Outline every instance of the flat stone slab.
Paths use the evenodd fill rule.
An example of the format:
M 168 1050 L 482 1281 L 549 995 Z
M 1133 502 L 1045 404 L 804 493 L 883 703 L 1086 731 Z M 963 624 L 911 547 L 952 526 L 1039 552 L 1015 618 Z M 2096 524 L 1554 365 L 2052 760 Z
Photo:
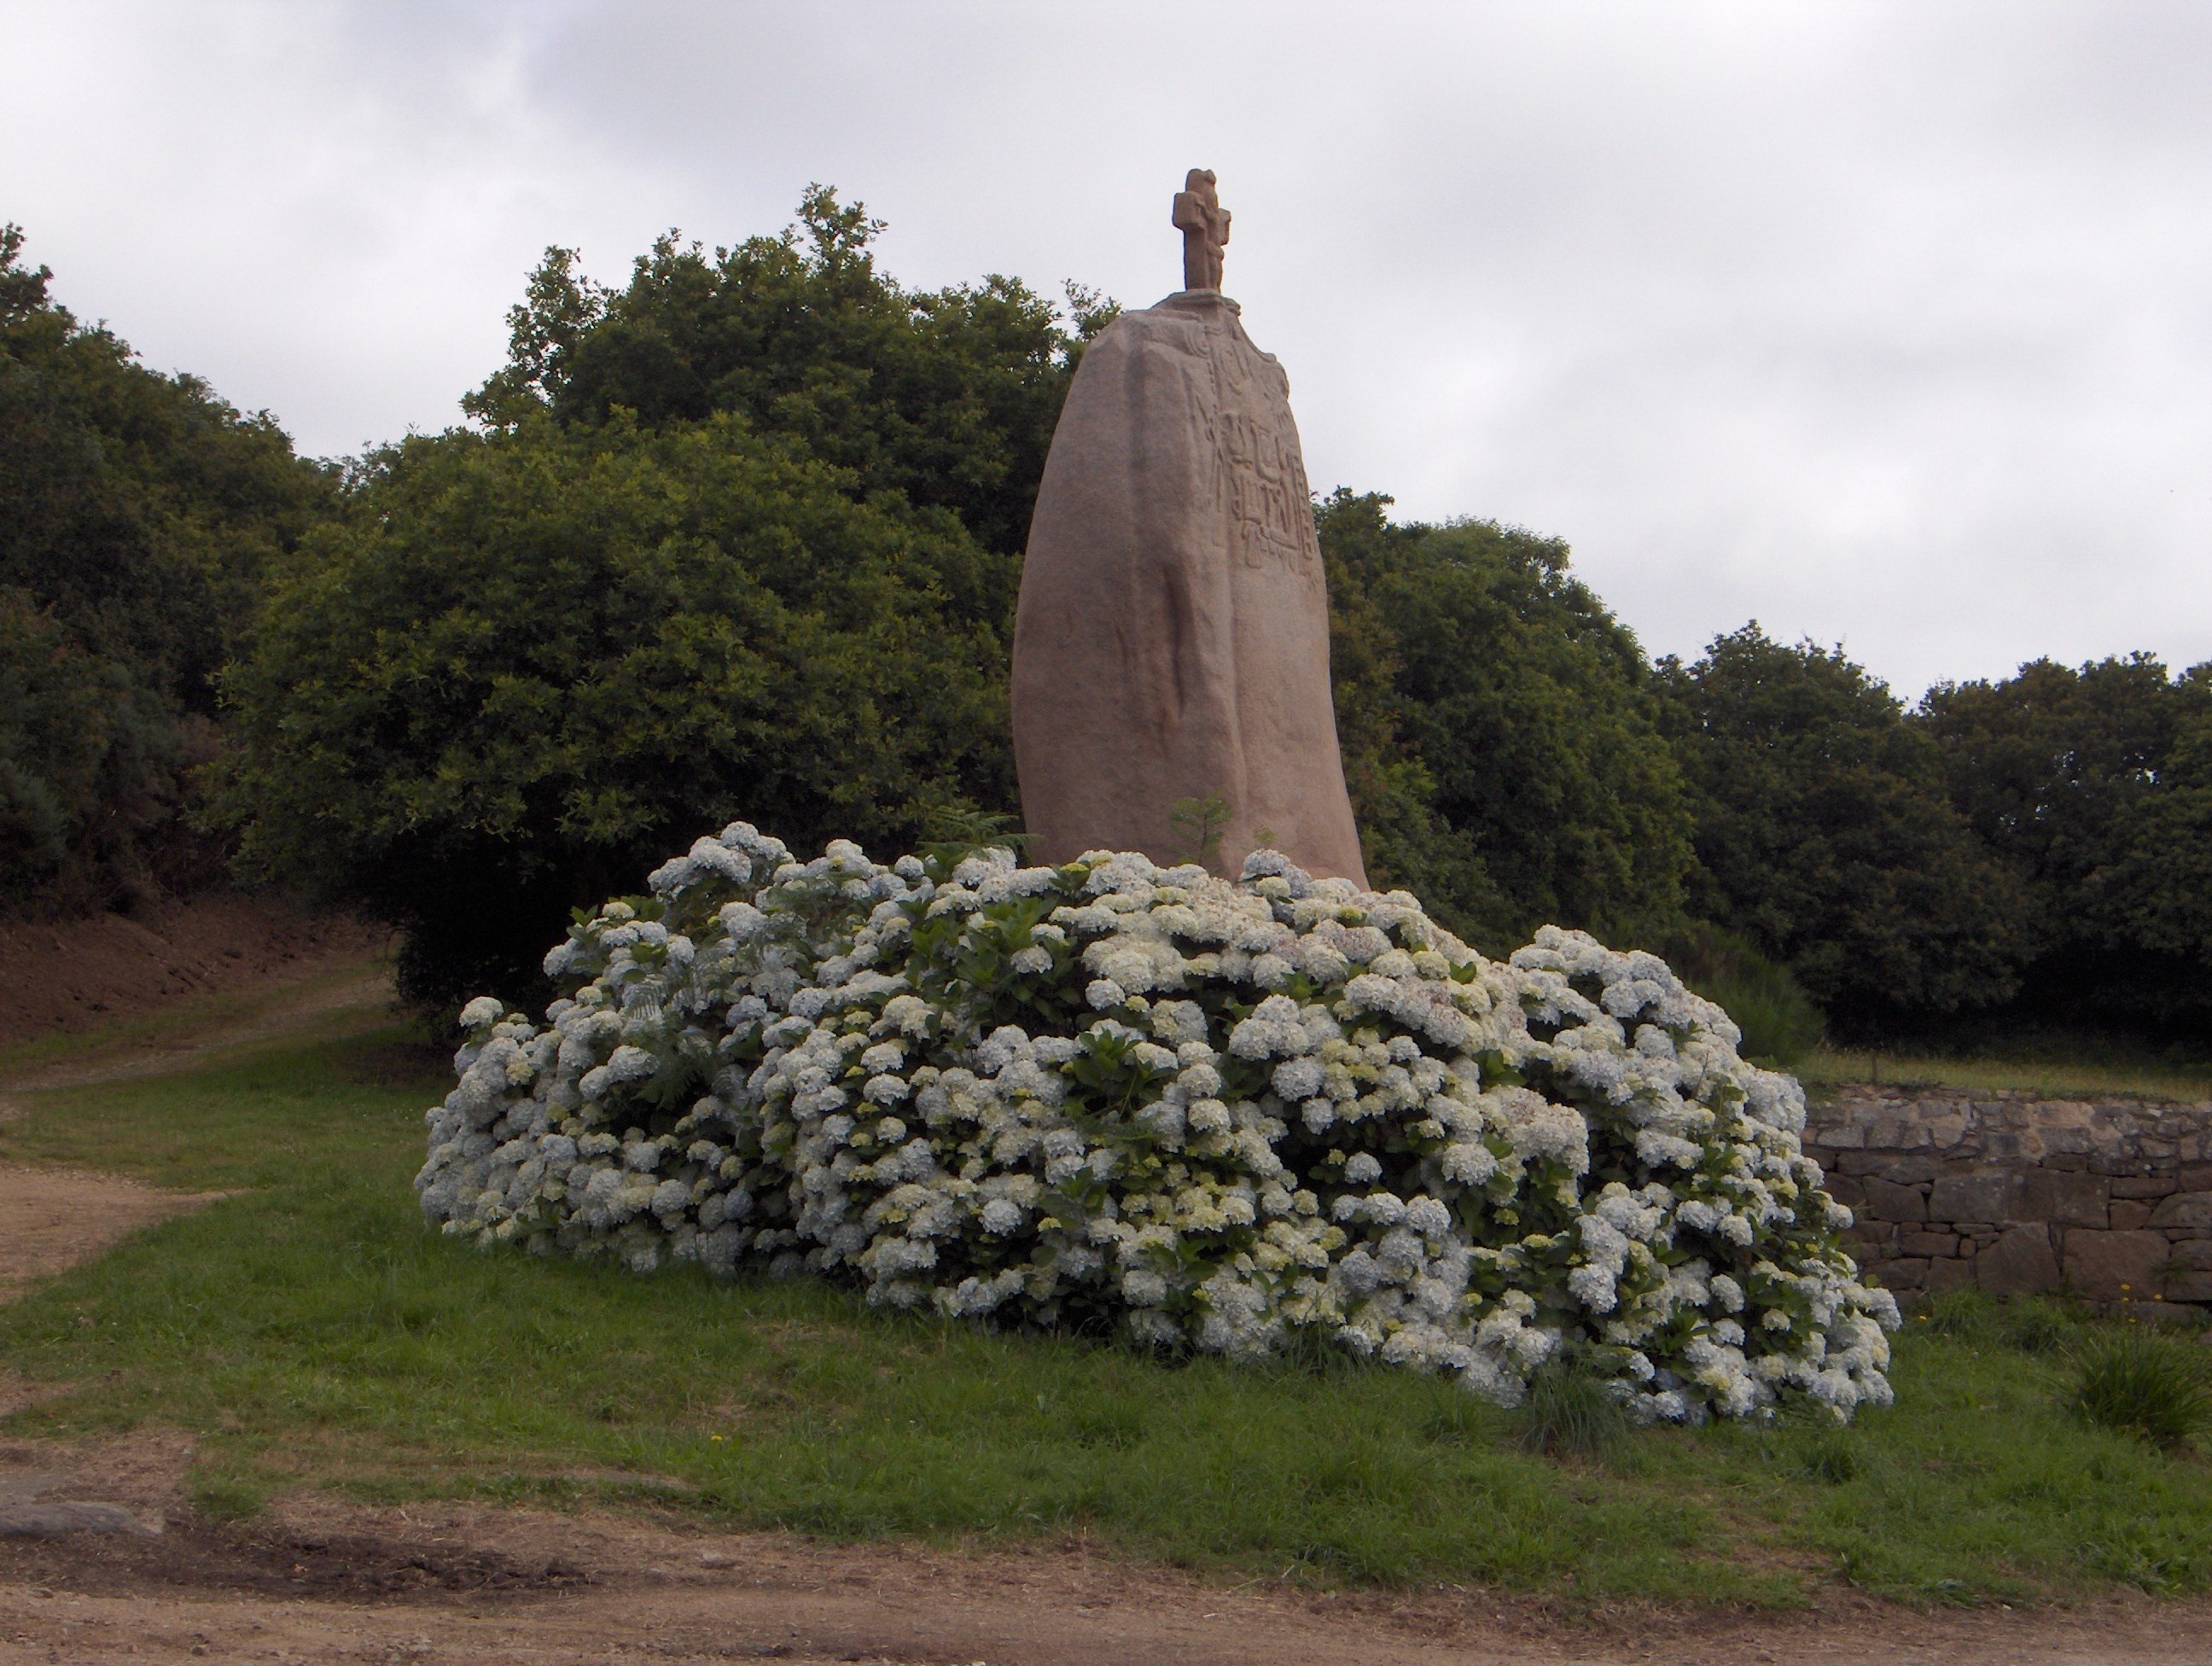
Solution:
M 135 1511 L 122 1505 L 95 1501 L 34 1499 L 12 1503 L 0 1502 L 0 1537 L 52 1537 L 79 1532 L 112 1534 L 159 1532 Z

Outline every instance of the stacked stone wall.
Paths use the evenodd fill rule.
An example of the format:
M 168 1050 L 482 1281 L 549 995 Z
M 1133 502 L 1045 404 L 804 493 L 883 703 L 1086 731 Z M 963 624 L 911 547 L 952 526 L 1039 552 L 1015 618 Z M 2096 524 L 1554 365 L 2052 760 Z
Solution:
M 1996 1293 L 2026 1293 L 2065 1288 L 2097 1298 L 2212 1302 L 2212 1104 L 2057 1099 L 2019 1091 L 1849 1085 L 1810 1109 L 1805 1147 L 1828 1173 L 1830 1190 L 1857 1216 L 1850 1245 L 1863 1265 L 1892 1290 L 1934 1292 L 1973 1284 Z

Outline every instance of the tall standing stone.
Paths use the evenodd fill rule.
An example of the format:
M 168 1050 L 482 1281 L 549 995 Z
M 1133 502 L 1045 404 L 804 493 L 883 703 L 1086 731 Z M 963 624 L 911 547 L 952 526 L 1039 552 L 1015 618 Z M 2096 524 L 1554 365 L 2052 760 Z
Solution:
M 1281 366 L 1245 335 L 1237 304 L 1212 288 L 1190 288 L 1115 319 L 1086 350 L 1054 433 L 1035 511 L 1018 602 L 1012 678 L 1014 739 L 1024 818 L 1038 859 L 1058 862 L 1094 848 L 1140 850 L 1164 862 L 1190 858 L 1192 833 L 1172 820 L 1177 801 L 1218 796 L 1227 806 L 1215 866 L 1234 873 L 1250 848 L 1271 846 L 1316 874 L 1366 881 L 1342 769 L 1329 679 L 1327 594 L 1302 454 Z M 1218 279 L 1229 220 L 1212 196 L 1212 176 L 1195 170 L 1174 216 L 1187 235 L 1186 280 Z

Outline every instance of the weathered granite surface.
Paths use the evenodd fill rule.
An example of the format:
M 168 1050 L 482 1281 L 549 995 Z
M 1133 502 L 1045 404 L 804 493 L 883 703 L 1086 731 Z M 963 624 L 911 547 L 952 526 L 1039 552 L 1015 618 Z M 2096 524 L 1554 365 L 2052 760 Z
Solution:
M 1285 374 L 1243 331 L 1237 303 L 1212 289 L 1188 289 L 1118 318 L 1086 350 L 1060 418 L 1041 482 L 1020 587 L 1012 659 L 1011 714 L 1024 817 L 1036 860 L 1060 863 L 1094 848 L 1141 851 L 1167 863 L 1211 854 L 1218 871 L 1234 875 L 1255 846 L 1278 849 L 1310 873 L 1365 883 L 1358 838 L 1343 776 L 1331 689 L 1326 581 Z M 1175 823 L 1176 803 L 1216 794 L 1226 808 L 1217 852 L 1195 850 Z
M 2212 1104 L 2047 1098 L 2022 1091 L 1849 1085 L 1809 1111 L 1804 1146 L 1826 1171 L 1830 1190 L 1856 1214 L 1852 1250 L 1882 1284 L 1895 1290 L 1939 1290 L 1974 1283 L 1995 1293 L 2024 1293 L 2067 1287 L 2097 1298 L 2212 1302 Z

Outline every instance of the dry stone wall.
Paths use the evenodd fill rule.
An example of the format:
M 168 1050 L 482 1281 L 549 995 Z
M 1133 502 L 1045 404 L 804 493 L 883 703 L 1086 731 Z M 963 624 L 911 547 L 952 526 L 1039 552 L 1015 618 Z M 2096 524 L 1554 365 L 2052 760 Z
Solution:
M 1894 1290 L 1942 1290 L 1975 1283 L 1993 1293 L 2025 1293 L 2066 1287 L 2098 1298 L 2212 1302 L 2212 1104 L 2045 1098 L 2021 1091 L 1849 1085 L 1810 1109 L 1805 1146 L 1827 1172 L 1831 1191 L 1856 1212 L 1852 1250 L 1882 1284 Z

